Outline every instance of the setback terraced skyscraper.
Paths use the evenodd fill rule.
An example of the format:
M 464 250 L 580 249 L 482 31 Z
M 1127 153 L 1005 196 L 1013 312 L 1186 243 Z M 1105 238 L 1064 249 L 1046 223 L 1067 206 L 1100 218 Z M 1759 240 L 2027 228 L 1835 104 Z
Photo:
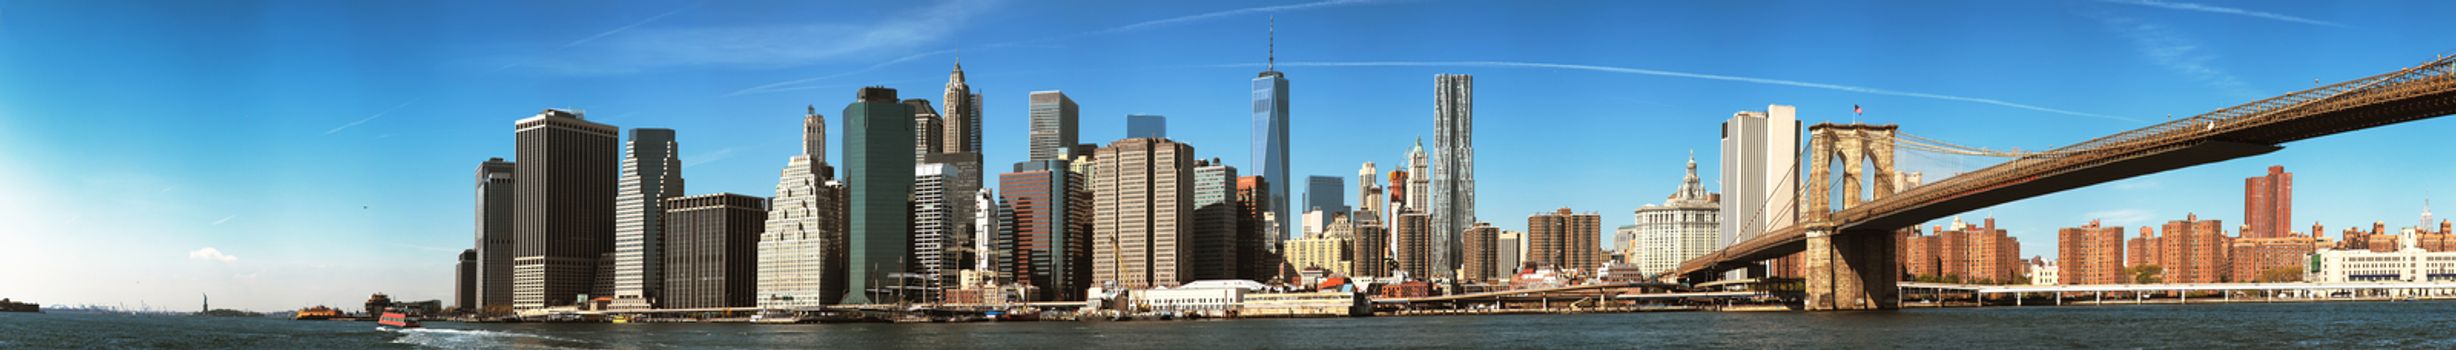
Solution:
M 601 259 L 612 250 L 618 159 L 618 127 L 586 121 L 579 112 L 551 109 L 516 122 L 517 150 L 515 209 L 514 305 L 518 310 L 573 305 L 587 298 L 597 283 Z
M 663 256 L 664 248 L 663 199 L 679 196 L 684 190 L 674 129 L 640 128 L 631 131 L 624 160 L 616 206 L 615 259 L 615 292 L 613 304 L 617 308 L 651 308 L 663 295 Z
M 821 306 L 836 303 L 845 296 L 849 262 L 845 184 L 835 179 L 834 170 L 826 161 L 826 129 L 824 117 L 816 114 L 814 106 L 804 118 L 803 152 L 790 158 L 780 177 L 758 245 L 758 277 L 756 306 L 776 308 Z

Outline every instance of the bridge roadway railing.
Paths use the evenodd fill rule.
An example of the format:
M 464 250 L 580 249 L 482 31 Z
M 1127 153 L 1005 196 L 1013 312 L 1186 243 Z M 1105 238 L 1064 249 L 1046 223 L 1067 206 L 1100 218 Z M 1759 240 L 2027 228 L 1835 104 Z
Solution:
M 2443 57 L 2418 66 L 2291 93 L 2093 139 L 2030 156 L 2020 157 L 1979 170 L 1909 189 L 1830 214 L 1827 223 L 1847 223 L 1897 213 L 1913 207 L 1973 195 L 2095 165 L 2180 150 L 2211 141 L 2218 135 L 2249 136 L 2237 142 L 2281 143 L 2342 130 L 2304 131 L 2298 134 L 2250 135 L 2247 131 L 2339 111 L 2417 97 L 2447 94 L 2456 90 L 2456 57 Z M 1674 276 L 1715 267 L 1733 258 L 1745 257 L 1804 238 L 1796 226 L 1769 231 L 1707 255 L 1692 259 L 1664 276 Z M 2338 126 L 2337 130 L 2371 126 Z
M 1569 286 L 1511 290 L 1414 298 L 1375 298 L 1370 302 L 1378 304 L 1401 304 L 1466 300 L 1478 300 L 1534 294 L 1552 293 L 1572 291 L 1651 287 L 1660 288 L 1673 288 L 1679 286 L 1674 284 L 1651 282 L 1612 282 Z
M 2207 283 L 2185 284 L 2104 284 L 2082 285 L 1983 285 L 1911 282 L 1899 282 L 1896 287 L 1903 289 L 1922 289 L 1947 290 L 1987 294 L 2010 293 L 2072 293 L 2095 292 L 2155 292 L 2178 291 L 2247 291 L 2270 290 L 2342 290 L 2365 289 L 2456 289 L 2456 282 L 2344 282 L 2324 283 L 2320 282 L 2264 283 Z

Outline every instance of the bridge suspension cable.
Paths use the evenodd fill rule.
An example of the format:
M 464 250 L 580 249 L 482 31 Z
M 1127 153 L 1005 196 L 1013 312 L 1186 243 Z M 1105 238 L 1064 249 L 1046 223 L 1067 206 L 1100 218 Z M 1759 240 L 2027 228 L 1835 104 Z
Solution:
M 2011 158 L 2034 157 L 2050 157 L 2067 155 L 2082 152 L 2082 150 L 2024 151 L 2017 148 L 2006 150 L 1999 150 L 1980 147 L 1966 146 L 1920 136 L 1904 132 L 1897 132 L 1896 147 L 1919 151 L 1947 154 L 1970 156 Z

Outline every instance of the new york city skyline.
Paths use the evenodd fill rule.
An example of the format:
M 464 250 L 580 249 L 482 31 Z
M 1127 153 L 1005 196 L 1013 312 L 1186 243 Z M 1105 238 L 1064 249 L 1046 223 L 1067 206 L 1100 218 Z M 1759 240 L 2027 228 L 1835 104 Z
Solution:
M 468 165 L 489 157 L 511 158 L 510 122 L 546 107 L 587 108 L 591 120 L 631 128 L 674 128 L 692 192 L 773 195 L 776 168 L 793 152 L 803 105 L 839 106 L 860 86 L 884 85 L 931 97 L 959 57 L 984 100 L 984 148 L 992 168 L 1023 159 L 1024 93 L 1061 89 L 1083 105 L 1083 143 L 1105 143 L 1123 136 L 1125 114 L 1166 115 L 1171 138 L 1194 145 L 1199 155 L 1247 168 L 1247 81 L 1264 63 L 1266 21 L 1276 16 L 1278 66 L 1292 82 L 1292 176 L 1353 174 L 1358 162 L 1398 165 L 1411 141 L 1432 134 L 1432 74 L 1478 75 L 1478 217 L 1515 230 L 1521 216 L 1563 207 L 1602 214 L 1605 229 L 1629 223 L 1629 211 L 1673 192 L 1688 152 L 1714 153 L 1716 124 L 1733 112 L 1798 105 L 1802 120 L 1901 123 L 1908 132 L 1983 147 L 2044 149 L 2263 97 L 2418 63 L 2446 50 L 2408 29 L 2440 26 L 2419 15 L 2361 13 L 2299 3 L 2049 2 L 1883 10 L 1804 3 L 1772 9 L 1693 4 L 1601 3 L 1613 12 L 1488 3 L 1354 1 L 1050 8 L 1021 3 L 965 1 L 777 11 L 788 4 L 645 4 L 627 8 L 565 9 L 551 5 L 288 4 L 284 6 L 112 7 L 107 4 L 0 2 L 0 49 L 0 71 L 17 78 L 1 90 L 0 161 L 7 226 L 1 264 L 62 267 L 20 272 L 32 282 L 0 293 L 57 303 L 180 302 L 202 290 L 241 308 L 271 310 L 309 303 L 346 304 L 370 290 L 421 300 L 449 297 L 449 257 L 469 245 Z M 2275 163 L 2299 174 L 2297 227 L 2316 221 L 2332 227 L 2411 220 L 2430 193 L 2456 193 L 2422 175 L 2448 171 L 2414 143 L 2451 124 L 2433 120 L 2292 145 L 2278 153 L 2096 186 L 1969 213 L 1999 217 L 2030 252 L 2052 252 L 2054 229 L 2103 218 L 2111 225 L 2150 225 L 2192 214 L 2239 223 L 2240 181 Z M 1927 171 L 1930 181 L 1992 160 L 1904 158 L 1904 169 Z M 1676 12 L 1698 14 L 1624 22 L 1582 13 Z M 2314 50 L 2268 44 L 2296 39 L 2362 49 Z M 1526 14 L 1481 21 L 1472 14 L 1495 6 Z M 1761 28 L 1710 19 L 1772 18 Z M 538 17 L 575 20 L 558 28 L 536 27 Z

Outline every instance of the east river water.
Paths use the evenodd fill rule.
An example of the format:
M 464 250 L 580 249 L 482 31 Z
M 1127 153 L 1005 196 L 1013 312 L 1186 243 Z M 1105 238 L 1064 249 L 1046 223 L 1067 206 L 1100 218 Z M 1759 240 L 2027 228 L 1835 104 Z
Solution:
M 1116 322 L 1028 322 L 941 324 L 471 324 L 432 322 L 427 329 L 380 331 L 370 322 L 292 321 L 283 319 L 0 313 L 0 348 L 245 348 L 249 349 L 488 348 L 691 349 L 695 348 L 966 349 L 1139 349 L 1504 348 L 1616 349 L 1620 348 L 1857 349 L 2163 348 L 2180 349 L 2356 348 L 2456 348 L 2456 301 L 1957 308 L 1866 312 L 1797 313 L 1793 312 L 1743 313 L 1703 312 L 1539 315 L 1506 315 Z

